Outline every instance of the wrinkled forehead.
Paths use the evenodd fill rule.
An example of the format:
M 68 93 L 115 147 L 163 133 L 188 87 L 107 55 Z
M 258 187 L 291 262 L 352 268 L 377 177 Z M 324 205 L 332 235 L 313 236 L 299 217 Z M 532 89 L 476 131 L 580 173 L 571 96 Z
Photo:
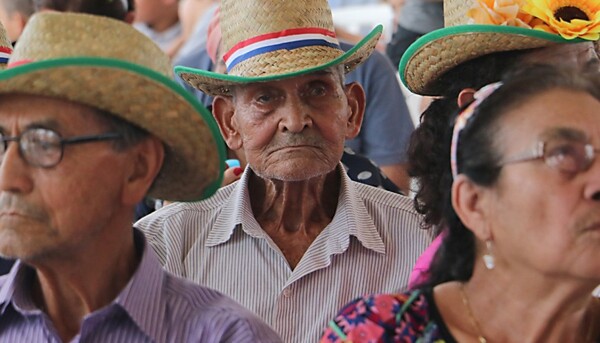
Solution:
M 583 43 L 561 44 L 557 44 L 539 49 L 535 49 L 525 54 L 522 58 L 522 63 L 539 64 L 548 64 L 573 67 L 583 66 L 593 61 L 599 61 L 599 56 L 596 50 L 597 46 L 597 42 L 581 42 Z
M 247 83 L 234 86 L 233 89 L 233 95 L 258 89 L 264 89 L 268 88 L 285 90 L 286 89 L 295 89 L 307 83 L 319 80 L 338 83 L 341 85 L 344 79 L 344 75 L 342 69 L 337 67 L 333 67 L 305 74 L 276 80 L 268 81 Z
M 104 127 L 107 120 L 98 110 L 92 107 L 68 100 L 44 96 L 21 94 L 4 94 L 0 96 L 0 126 L 5 128 L 16 125 L 25 127 L 37 123 L 53 123 L 53 129 L 66 128 L 87 128 Z
M 531 97 L 527 101 L 509 109 L 500 121 L 499 129 L 500 135 L 500 141 L 507 145 L 514 143 L 519 146 L 537 141 L 551 139 L 565 139 L 583 141 L 592 141 L 596 144 L 600 144 L 600 101 L 584 91 L 576 91 L 558 88 L 554 88 Z

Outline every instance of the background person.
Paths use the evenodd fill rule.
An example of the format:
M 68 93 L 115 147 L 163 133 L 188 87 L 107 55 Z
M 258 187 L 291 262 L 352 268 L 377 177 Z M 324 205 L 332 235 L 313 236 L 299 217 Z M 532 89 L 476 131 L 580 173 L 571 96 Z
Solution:
M 8 38 L 13 44 L 17 41 L 23 30 L 28 19 L 34 12 L 33 0 L 0 0 L 0 21 L 4 26 L 7 32 Z
M 134 27 L 150 38 L 164 51 L 172 58 L 180 47 L 181 43 L 182 27 L 179 21 L 178 12 L 179 0 L 134 0 L 135 10 Z

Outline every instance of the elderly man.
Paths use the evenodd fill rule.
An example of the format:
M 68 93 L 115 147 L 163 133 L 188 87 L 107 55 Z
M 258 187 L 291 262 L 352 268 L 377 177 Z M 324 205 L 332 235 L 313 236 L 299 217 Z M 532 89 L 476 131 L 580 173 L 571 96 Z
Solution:
M 134 225 L 144 229 L 167 270 L 222 291 L 257 313 L 276 329 L 285 342 L 316 342 L 328 320 L 345 301 L 372 290 L 399 290 L 407 284 L 410 267 L 430 240 L 428 232 L 419 229 L 420 217 L 414 212 L 410 199 L 373 187 L 350 181 L 340 164 L 345 139 L 357 136 L 365 107 L 364 92 L 358 83 L 344 84 L 344 73 L 352 70 L 370 55 L 382 30 L 378 27 L 353 49 L 344 53 L 334 36 L 330 10 L 326 0 L 283 1 L 223 0 L 221 16 L 227 75 L 187 68 L 175 68 L 182 78 L 194 86 L 215 96 L 213 111 L 225 140 L 231 149 L 243 151 L 249 164 L 240 181 L 219 190 L 213 198 L 197 203 L 170 205 Z
M 148 249 L 143 234 L 131 228 L 134 206 L 147 193 L 166 199 L 192 200 L 210 195 L 221 181 L 223 148 L 217 144 L 215 126 L 205 110 L 171 79 L 168 59 L 155 44 L 127 24 L 100 16 L 46 12 L 32 17 L 4 71 L 0 85 L 0 255 L 19 260 L 8 275 L 0 278 L 0 342 L 280 342 L 278 336 L 253 314 L 220 293 L 175 277 L 163 271 L 152 249 Z

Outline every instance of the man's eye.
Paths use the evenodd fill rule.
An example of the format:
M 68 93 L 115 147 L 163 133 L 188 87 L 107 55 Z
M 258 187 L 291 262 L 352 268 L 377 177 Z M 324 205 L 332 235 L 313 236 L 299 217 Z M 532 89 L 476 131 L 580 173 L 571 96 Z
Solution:
M 314 86 L 309 89 L 309 95 L 311 96 L 315 96 L 317 97 L 322 96 L 326 94 L 326 87 L 325 87 L 321 85 L 317 85 L 319 86 Z
M 256 97 L 256 101 L 260 103 L 268 103 L 272 101 L 273 101 L 274 98 L 275 97 L 269 94 L 263 94 Z

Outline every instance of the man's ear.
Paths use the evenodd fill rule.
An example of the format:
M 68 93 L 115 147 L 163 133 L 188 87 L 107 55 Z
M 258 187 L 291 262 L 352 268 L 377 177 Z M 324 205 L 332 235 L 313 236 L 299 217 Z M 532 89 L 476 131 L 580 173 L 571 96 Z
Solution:
M 129 205 L 134 205 L 142 200 L 147 193 L 161 169 L 164 161 L 165 153 L 165 149 L 161 140 L 154 136 L 150 136 L 137 143 L 136 145 L 130 148 L 130 167 L 126 175 L 125 186 L 122 193 L 123 203 Z
M 472 88 L 464 88 L 459 94 L 457 99 L 457 103 L 459 108 L 462 108 L 467 104 L 473 101 L 476 90 Z
M 489 198 L 491 194 L 488 189 L 476 184 L 463 174 L 459 174 L 455 179 L 452 186 L 452 190 L 451 199 L 454 210 L 466 228 L 472 231 L 477 238 L 483 241 L 488 240 L 492 237 L 488 223 L 487 211 Z
M 364 90 L 360 84 L 356 82 L 352 82 L 352 83 L 345 85 L 345 91 L 348 103 L 348 113 L 347 124 L 346 139 L 350 139 L 354 138 L 359 134 L 364 115 L 366 103 L 366 96 Z
M 235 108 L 233 98 L 228 96 L 216 96 L 213 101 L 212 111 L 220 129 L 222 137 L 230 149 L 237 150 L 241 148 L 243 144 L 241 136 L 237 127 L 237 123 L 235 121 Z

